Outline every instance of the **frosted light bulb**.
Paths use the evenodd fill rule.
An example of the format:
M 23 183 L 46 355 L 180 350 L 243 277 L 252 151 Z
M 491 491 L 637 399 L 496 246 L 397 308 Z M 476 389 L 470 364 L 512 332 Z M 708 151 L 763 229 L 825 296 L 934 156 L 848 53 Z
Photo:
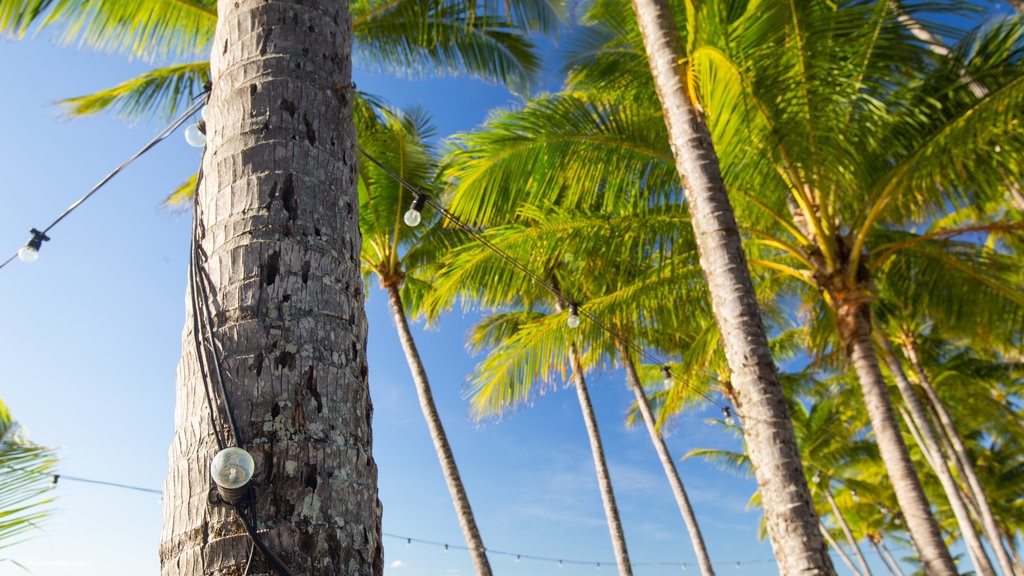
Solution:
M 29 263 L 34 262 L 38 257 L 38 249 L 29 245 L 21 247 L 18 251 L 18 257 L 22 262 Z
M 185 127 L 184 136 L 187 143 L 194 147 L 201 148 L 206 146 L 206 135 L 198 122 Z
M 404 215 L 404 221 L 408 226 L 413 227 L 419 225 L 421 221 L 421 213 L 413 208 L 410 208 Z
M 408 226 L 413 227 L 417 226 L 421 221 L 421 213 L 428 197 L 420 193 L 415 193 L 413 200 L 408 211 L 404 215 L 404 221 Z
M 211 462 L 211 474 L 214 481 L 220 488 L 235 489 L 245 486 L 252 477 L 254 470 L 254 462 L 252 456 L 242 448 L 232 447 L 220 451 Z
M 732 415 L 731 410 L 727 407 L 723 407 L 722 411 L 725 423 L 730 426 L 735 425 L 735 420 Z
M 662 370 L 664 377 L 664 390 L 671 390 L 674 384 L 674 380 L 672 375 L 671 370 L 668 366 L 663 366 Z
M 855 503 L 859 501 L 859 496 L 856 490 L 855 489 L 851 489 L 851 495 L 852 499 Z
M 30 231 L 32 238 L 17 252 L 19 259 L 23 262 L 30 263 L 35 261 L 38 257 L 38 253 L 43 241 L 49 240 L 48 236 L 33 227 Z
M 570 309 L 566 321 L 568 326 L 573 329 L 577 328 L 580 324 L 580 319 L 578 315 L 578 308 L 576 304 L 570 304 Z

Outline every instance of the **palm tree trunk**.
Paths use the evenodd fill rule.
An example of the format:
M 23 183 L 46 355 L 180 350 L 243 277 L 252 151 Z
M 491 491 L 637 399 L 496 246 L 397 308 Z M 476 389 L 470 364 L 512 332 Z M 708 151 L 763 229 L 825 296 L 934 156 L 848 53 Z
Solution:
M 828 531 L 823 523 L 819 523 L 819 531 L 832 550 L 836 552 L 842 560 L 855 576 L 865 576 L 853 563 L 846 552 L 842 549 Z
M 1001 534 L 984 491 L 967 450 L 958 433 L 951 417 L 933 387 L 919 360 L 915 343 L 912 338 L 904 341 L 902 348 L 916 375 L 919 384 L 925 393 L 948 442 L 951 447 L 958 470 L 968 485 L 968 492 L 977 510 L 982 528 L 994 551 L 1001 568 L 1006 575 L 1017 574 L 1003 543 Z
M 904 574 L 895 560 L 884 545 L 884 542 L 879 535 L 878 539 L 871 537 L 869 539 L 882 562 L 886 567 L 891 576 L 904 576 Z
M 595 415 L 581 367 L 578 349 L 572 344 L 569 351 L 572 370 L 572 381 L 577 393 L 589 440 L 606 517 L 620 576 L 632 576 L 632 568 L 617 507 Z
M 477 576 L 491 576 L 491 569 L 484 544 L 481 537 L 449 443 L 442 425 L 439 414 L 433 399 L 428 379 L 410 330 L 398 288 L 395 284 L 390 283 L 385 286 L 401 344 L 415 384 L 419 402 L 438 456 L 441 466 L 476 572 Z
M 736 408 L 743 418 L 747 449 L 758 484 L 768 533 L 782 574 L 834 574 L 834 569 L 818 527 L 818 520 L 803 470 L 793 428 L 768 343 L 731 205 L 727 195 L 707 126 L 692 102 L 680 72 L 685 53 L 668 0 L 633 0 L 633 6 L 662 108 L 676 165 L 683 183 L 699 253 L 700 263 L 705 275 L 738 402 Z
M 906 375 L 900 362 L 896 357 L 887 338 L 883 335 L 879 338 L 884 354 L 885 360 L 892 374 L 909 413 L 908 425 L 917 431 L 916 439 L 927 460 L 936 474 L 952 508 L 970 557 L 977 571 L 984 576 L 995 576 L 994 570 L 977 533 L 969 511 L 964 503 L 958 486 L 950 470 L 925 408 L 921 403 Z
M 384 573 L 376 467 L 372 457 L 370 403 L 365 352 L 367 331 L 359 266 L 360 242 L 357 208 L 355 135 L 351 118 L 350 61 L 351 24 L 347 3 L 309 0 L 300 4 L 263 0 L 221 1 L 211 67 L 213 85 L 207 109 L 208 144 L 194 211 L 193 264 L 181 359 L 178 370 L 174 438 L 169 452 L 160 553 L 162 576 L 241 575 L 252 545 L 237 513 L 210 502 L 210 461 L 219 447 L 236 444 L 248 449 L 255 461 L 253 511 L 243 510 L 259 540 L 296 576 L 336 574 L 378 576 Z M 273 570 L 261 553 L 254 556 L 250 574 L 270 574 Z
M 854 366 L 880 454 L 906 522 L 907 528 L 921 559 L 925 572 L 932 576 L 957 576 L 957 570 L 948 549 L 945 545 L 918 477 L 913 467 L 908 450 L 896 421 L 891 401 L 872 340 L 871 311 L 867 303 L 860 299 L 854 298 L 849 301 L 837 301 L 837 327 Z
M 857 558 L 861 568 L 861 572 L 866 576 L 871 576 L 871 571 L 861 550 L 842 512 L 828 486 L 826 485 L 822 490 L 843 533 L 849 543 Z
M 631 357 L 622 340 L 616 338 L 615 343 L 623 362 L 629 386 L 633 392 L 645 425 L 673 491 L 676 501 L 688 530 L 691 542 L 703 576 L 713 576 L 714 572 L 697 520 L 676 467 L 663 438 L 657 428 L 655 419 Z

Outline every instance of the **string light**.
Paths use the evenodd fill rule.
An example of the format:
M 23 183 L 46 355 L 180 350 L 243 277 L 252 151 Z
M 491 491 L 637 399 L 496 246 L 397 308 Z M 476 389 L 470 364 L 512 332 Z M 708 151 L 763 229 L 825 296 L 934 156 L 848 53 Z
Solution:
M 671 390 L 674 385 L 674 381 L 672 373 L 670 367 L 666 365 L 661 367 L 664 379 L 664 390 Z
M 18 257 L 22 262 L 29 263 L 34 262 L 38 257 L 38 253 L 43 241 L 47 241 L 51 239 L 43 233 L 33 227 L 30 231 L 32 237 L 18 252 Z
M 357 146 L 358 152 L 397 182 L 415 195 L 414 208 L 419 198 L 424 199 L 420 207 L 428 205 L 478 243 L 553 295 L 558 302 L 570 302 L 570 311 L 566 324 L 574 328 L 578 325 L 580 316 L 585 317 L 596 326 L 624 343 L 628 347 L 650 363 L 661 365 L 648 350 L 619 335 L 616 330 L 604 323 L 597 317 L 585 311 L 580 312 L 577 303 L 566 297 L 558 288 L 539 276 L 523 264 L 499 248 L 479 231 L 463 222 L 456 216 L 435 201 L 363 149 Z M 727 416 L 727 423 L 735 424 L 729 407 L 721 403 L 708 392 L 694 388 L 695 392 L 723 410 Z
M 514 562 L 520 563 L 524 560 L 552 563 L 564 568 L 566 565 L 593 566 L 600 571 L 602 566 L 609 563 L 604 561 L 579 560 L 551 557 L 536 556 L 485 548 L 484 552 L 492 556 L 507 556 L 513 558 Z M 437 541 L 424 540 L 386 532 L 382 532 L 380 536 L 402 540 L 405 540 L 408 547 L 413 542 L 443 548 L 446 552 L 450 549 L 469 551 L 471 548 Z M 663 561 L 661 562 L 630 562 L 631 567 L 654 566 L 680 566 L 684 572 L 687 568 L 687 563 L 676 561 Z M 775 562 L 775 558 L 765 558 L 752 560 L 742 560 L 747 564 L 770 563 Z M 740 561 L 732 560 L 721 560 L 712 564 L 720 565 L 731 564 Z M 610 563 L 615 566 L 615 561 Z
M 426 195 L 416 192 L 409 210 L 404 215 L 404 222 L 411 227 L 415 227 L 419 225 L 421 221 L 421 213 L 427 200 Z
M 722 406 L 722 412 L 725 423 L 730 426 L 735 426 L 735 420 L 732 414 L 729 406 Z
M 573 329 L 577 328 L 580 324 L 580 319 L 578 311 L 578 305 L 574 303 L 570 303 L 568 315 L 566 321 L 568 327 Z
M 0 270 L 17 257 L 24 262 L 33 262 L 37 257 L 42 241 L 49 240 L 47 233 L 66 217 L 92 196 L 115 176 L 130 164 L 172 134 L 178 128 L 204 104 L 206 92 L 203 92 L 186 111 L 167 126 L 154 138 L 138 151 L 107 175 L 83 196 L 69 207 L 48 226 L 40 231 L 32 229 L 33 238 L 15 253 L 0 264 Z

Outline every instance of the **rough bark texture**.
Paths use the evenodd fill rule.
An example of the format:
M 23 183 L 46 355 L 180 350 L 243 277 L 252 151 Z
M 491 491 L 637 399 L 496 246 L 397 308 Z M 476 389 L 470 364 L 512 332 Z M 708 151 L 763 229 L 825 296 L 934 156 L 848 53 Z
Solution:
M 475 519 L 450 446 L 433 399 L 427 376 L 410 331 L 398 287 L 389 283 L 386 287 L 393 316 L 399 336 L 415 385 L 419 402 L 440 462 L 441 466 L 476 572 L 478 576 L 490 576 L 492 572 L 486 553 L 485 547 L 476 524 Z
M 953 511 L 972 562 L 978 573 L 984 576 L 995 576 L 995 572 L 975 528 L 969 511 L 964 502 L 926 411 L 916 394 L 887 340 L 883 338 L 885 358 L 906 406 L 909 418 L 908 426 L 912 426 L 911 430 L 916 430 L 915 439 L 939 480 Z
M 628 385 L 635 395 L 638 408 L 667 477 L 690 536 L 691 544 L 697 557 L 701 572 L 705 576 L 714 576 L 714 570 L 709 556 L 695 515 L 673 459 L 663 438 L 657 428 L 655 419 L 642 386 L 634 364 L 623 342 L 617 339 L 616 343 L 626 372 Z
M 632 568 L 627 549 L 624 534 L 604 453 L 596 418 L 580 363 L 578 350 L 573 344 L 570 348 L 570 360 L 572 367 L 572 378 L 577 394 L 589 439 L 600 491 L 620 576 L 632 576 Z
M 834 574 L 834 569 L 818 527 L 818 520 L 803 471 L 795 435 L 770 351 L 734 216 L 722 179 L 708 128 L 691 102 L 679 67 L 686 57 L 667 0 L 632 0 L 665 119 L 676 164 L 685 189 L 701 265 L 707 279 L 716 321 L 722 336 L 732 384 L 737 392 L 737 412 L 742 417 L 747 447 L 761 497 L 767 529 L 781 574 Z
M 231 508 L 208 503 L 210 461 L 220 445 L 238 443 L 254 455 L 255 524 L 260 538 L 295 576 L 316 575 L 379 576 L 383 569 L 376 467 L 371 452 L 371 405 L 367 388 L 366 327 L 359 265 L 360 241 L 357 212 L 355 136 L 351 115 L 351 23 L 345 2 L 260 0 L 221 1 L 211 63 L 212 87 L 207 110 L 208 146 L 195 208 L 196 280 L 190 293 L 199 305 L 188 305 L 177 384 L 176 426 L 164 492 L 164 520 L 160 551 L 162 576 L 242 575 L 251 543 Z M 277 574 L 257 551 L 249 575 Z M 223 403 L 230 402 L 239 437 L 229 433 Z M 219 374 L 223 377 L 224 393 L 212 384 Z M 218 414 L 211 424 L 210 398 Z
M 838 330 L 854 365 L 871 424 L 881 456 L 905 520 L 907 528 L 921 559 L 925 572 L 931 576 L 954 576 L 958 574 L 948 549 L 944 543 L 918 477 L 910 459 L 909 453 L 896 420 L 891 402 L 871 336 L 871 313 L 867 302 L 862 298 L 852 297 L 850 301 L 837 300 Z
M 991 508 L 966 448 L 959 435 L 952 419 L 933 387 L 919 360 L 915 343 L 911 340 L 904 343 L 903 349 L 917 376 L 919 384 L 926 394 L 944 433 L 943 437 L 951 448 L 954 456 L 953 461 L 957 469 L 968 485 L 968 492 L 972 498 L 981 521 L 981 525 L 991 545 L 1004 574 L 1009 575 L 1024 573 L 1014 566 L 1004 544 L 1001 532 L 992 513 Z

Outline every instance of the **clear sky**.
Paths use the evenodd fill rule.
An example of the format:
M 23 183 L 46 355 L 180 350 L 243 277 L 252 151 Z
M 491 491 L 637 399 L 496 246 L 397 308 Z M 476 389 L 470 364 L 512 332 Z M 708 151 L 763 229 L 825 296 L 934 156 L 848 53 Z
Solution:
M 62 475 L 159 490 L 162 486 L 173 425 L 174 373 L 181 346 L 190 214 L 161 208 L 162 197 L 196 170 L 201 152 L 186 145 L 179 131 L 129 167 L 55 228 L 34 264 L 15 261 L 0 271 L 0 394 L 35 442 L 60 448 Z M 429 330 L 415 332 L 441 414 L 487 548 L 508 553 L 489 556 L 496 575 L 614 574 L 614 560 L 576 394 L 559 386 L 501 421 L 472 422 L 461 394 L 476 359 L 465 353 L 464 336 L 473 319 L 457 312 Z M 0 40 L 0 258 L 4 259 L 27 241 L 30 227 L 42 228 L 161 130 L 162 121 L 129 126 L 107 117 L 72 121 L 62 119 L 53 101 L 102 89 L 147 70 L 146 63 L 56 46 L 46 34 L 22 41 Z M 472 567 L 454 513 L 382 292 L 374 288 L 368 300 L 370 383 L 374 405 L 374 453 L 380 477 L 387 576 L 471 575 Z M 161 518 L 161 495 L 65 479 L 54 490 L 54 515 L 32 540 L 0 552 L 28 567 L 35 576 L 156 576 Z M 591 375 L 590 384 L 636 576 L 657 576 L 698 572 L 683 522 L 644 429 L 627 429 L 623 420 L 631 398 L 620 374 Z M 719 574 L 776 575 L 769 544 L 758 539 L 759 511 L 746 509 L 755 484 L 696 460 L 678 465 Z M 442 134 L 474 128 L 490 109 L 514 101 L 502 90 L 471 81 L 403 82 L 356 70 L 357 86 L 397 105 L 421 104 L 431 111 Z M 719 416 L 713 406 L 678 420 L 668 443 L 676 458 L 699 446 L 737 448 L 739 442 L 705 420 Z M 12 564 L 0 562 L 0 575 L 20 572 Z

